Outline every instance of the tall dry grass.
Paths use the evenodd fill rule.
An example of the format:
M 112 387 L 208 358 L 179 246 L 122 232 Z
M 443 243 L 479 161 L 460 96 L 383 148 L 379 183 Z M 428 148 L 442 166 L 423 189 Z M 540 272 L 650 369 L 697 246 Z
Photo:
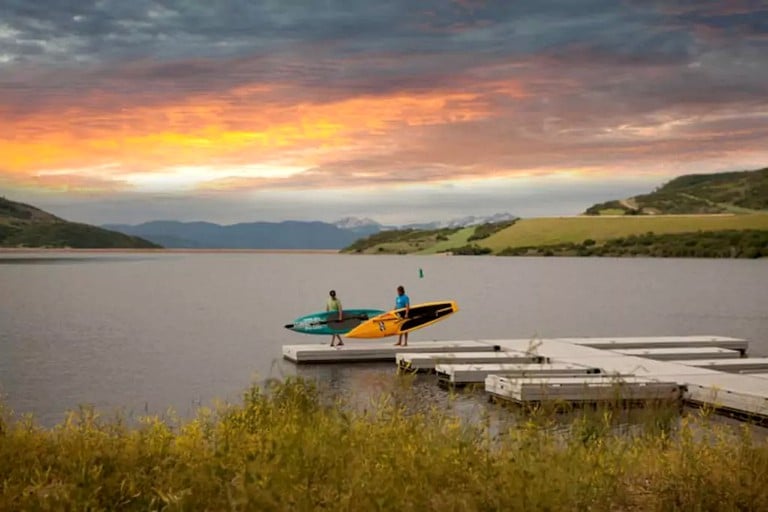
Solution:
M 81 409 L 53 429 L 43 429 L 28 418 L 16 418 L 4 410 L 0 427 L 0 510 L 438 510 L 442 511 L 631 510 L 765 510 L 768 505 L 768 445 L 751 437 L 749 429 L 730 429 L 701 415 L 674 419 L 668 412 L 646 410 L 647 420 L 623 430 L 621 412 L 610 409 L 574 411 L 565 425 L 545 409 L 528 415 L 499 435 L 493 435 L 483 419 L 472 424 L 437 410 L 413 410 L 387 395 L 365 411 L 328 402 L 312 382 L 296 379 L 248 389 L 241 405 L 201 410 L 193 420 L 145 418 L 136 426 L 116 418 L 104 419 L 91 409 Z

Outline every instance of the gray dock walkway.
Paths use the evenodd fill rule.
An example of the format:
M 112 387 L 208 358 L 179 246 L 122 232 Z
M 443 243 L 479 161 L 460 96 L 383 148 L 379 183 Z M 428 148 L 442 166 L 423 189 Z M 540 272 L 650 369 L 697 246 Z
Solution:
M 525 364 L 503 363 L 494 364 L 440 364 L 435 367 L 435 372 L 441 381 L 452 384 L 464 384 L 484 382 L 485 378 L 491 374 L 496 374 L 514 377 L 540 377 L 560 375 L 567 376 L 575 376 L 600 373 L 597 368 L 578 364 L 560 363 Z
M 739 338 L 705 335 L 693 335 L 689 336 L 634 337 L 605 337 L 601 338 L 573 337 L 557 338 L 558 340 L 589 347 L 608 350 L 617 349 L 660 348 L 714 347 L 726 348 L 746 352 L 748 348 L 748 341 Z
M 632 374 L 643 379 L 661 382 L 673 381 L 685 388 L 683 395 L 684 399 L 693 404 L 710 406 L 720 410 L 732 412 L 755 418 L 768 418 L 768 379 L 763 379 L 746 374 L 733 374 L 706 368 L 702 368 L 666 361 L 660 361 L 623 354 L 614 350 L 603 350 L 581 345 L 576 345 L 559 340 L 542 340 L 536 348 L 538 354 L 548 356 L 552 362 L 573 363 L 598 367 L 605 373 Z M 509 341 L 499 340 L 498 344 L 506 350 L 521 350 L 522 344 L 518 341 Z
M 521 404 L 545 402 L 566 402 L 573 403 L 585 402 L 618 401 L 678 400 L 681 396 L 681 388 L 675 381 L 652 381 L 638 377 L 624 377 L 619 384 L 615 378 L 596 375 L 577 377 L 519 378 L 497 375 L 489 375 L 485 381 L 485 389 L 492 396 Z
M 406 347 L 394 346 L 393 341 L 386 341 L 354 342 L 346 341 L 342 347 L 338 348 L 318 344 L 304 345 L 283 345 L 283 358 L 296 363 L 328 363 L 361 362 L 394 361 L 397 353 L 444 352 L 458 353 L 463 352 L 491 352 L 500 350 L 498 345 L 476 341 L 410 341 Z
M 504 382 L 508 390 L 514 381 L 514 400 L 525 400 L 531 397 L 559 396 L 579 400 L 578 385 L 585 389 L 582 399 L 600 395 L 597 391 L 587 391 L 584 385 L 600 388 L 620 382 L 622 387 L 631 384 L 651 396 L 655 389 L 665 396 L 673 395 L 672 384 L 678 386 L 685 401 L 768 421 L 768 365 L 768 358 L 745 358 L 749 341 L 736 338 L 703 335 L 698 336 L 519 339 L 489 339 L 454 341 L 411 341 L 407 347 L 394 347 L 393 340 L 370 342 L 346 342 L 342 348 L 333 348 L 326 345 L 287 345 L 283 347 L 283 357 L 298 364 L 307 363 L 386 361 L 405 361 L 409 355 L 428 354 L 418 364 L 431 365 L 434 354 L 460 359 L 456 354 L 487 354 L 489 362 L 471 361 L 476 368 L 467 371 L 470 379 L 477 379 L 480 374 L 489 394 L 498 393 L 498 382 Z M 575 377 L 579 382 L 564 380 L 563 376 L 504 375 L 505 370 L 497 361 L 507 352 L 537 359 L 538 364 L 567 365 L 598 370 L 598 374 Z M 441 372 L 443 380 L 457 379 L 443 368 Z M 545 390 L 538 395 L 534 391 L 535 385 Z M 514 364 L 535 364 L 530 362 L 518 362 Z M 440 366 L 435 358 L 435 371 Z
M 546 358 L 517 351 L 498 351 L 492 352 L 486 351 L 484 352 L 443 352 L 421 353 L 396 353 L 396 363 L 400 369 L 419 372 L 432 371 L 439 364 L 469 364 L 492 363 L 542 363 L 547 362 Z
M 667 347 L 663 348 L 652 348 L 618 349 L 613 351 L 626 355 L 642 357 L 655 360 L 665 360 L 722 359 L 734 359 L 742 357 L 742 353 L 738 350 L 716 347 Z
M 727 372 L 738 373 L 768 373 L 768 357 L 757 357 L 755 358 L 723 359 L 703 359 L 677 360 L 669 361 L 673 363 Z

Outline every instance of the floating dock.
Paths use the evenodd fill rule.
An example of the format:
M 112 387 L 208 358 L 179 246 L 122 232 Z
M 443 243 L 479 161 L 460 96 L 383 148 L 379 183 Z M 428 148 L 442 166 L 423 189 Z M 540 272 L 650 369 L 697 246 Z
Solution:
M 745 353 L 748 349 L 748 341 L 743 339 L 719 336 L 695 336 L 632 337 L 600 338 L 575 337 L 557 338 L 558 340 L 578 345 L 607 350 L 624 349 L 676 348 L 701 347 L 715 347 L 732 349 Z
M 485 380 L 485 389 L 491 396 L 519 403 L 564 402 L 570 403 L 620 401 L 679 400 L 682 395 L 681 386 L 673 381 L 652 381 L 637 377 L 626 377 L 620 380 L 600 375 L 584 377 L 517 378 L 508 376 L 490 375 Z
M 514 377 L 577 376 L 591 374 L 597 374 L 601 371 L 597 368 L 578 364 L 562 363 L 524 364 L 497 363 L 493 364 L 439 364 L 434 368 L 440 382 L 458 385 L 483 382 L 488 375 L 496 374 Z
M 621 354 L 642 357 L 655 360 L 684 360 L 725 358 L 734 359 L 742 357 L 742 353 L 737 350 L 715 347 L 675 347 L 673 348 L 657 348 L 643 349 L 639 348 L 629 349 L 619 349 L 614 351 Z
M 399 368 L 406 371 L 425 372 L 433 371 L 438 364 L 469 364 L 492 363 L 517 363 L 521 364 L 546 363 L 547 359 L 541 356 L 531 355 L 518 351 L 486 351 L 484 352 L 471 352 L 451 353 L 441 352 L 419 353 L 407 353 L 397 352 L 396 357 L 396 362 Z
M 768 357 L 756 357 L 754 358 L 724 359 L 703 359 L 677 360 L 671 361 L 672 363 L 698 367 L 727 372 L 738 373 L 768 373 Z
M 297 363 L 339 363 L 377 361 L 395 361 L 399 366 L 410 362 L 412 369 L 426 370 L 434 366 L 441 382 L 483 382 L 489 395 L 517 402 L 546 400 L 589 401 L 616 398 L 599 391 L 612 386 L 633 400 L 643 396 L 661 398 L 679 395 L 687 403 L 705 406 L 768 423 L 768 358 L 747 358 L 748 341 L 736 338 L 705 335 L 696 336 L 523 339 L 489 339 L 454 341 L 410 341 L 407 347 L 396 346 L 391 342 L 347 342 L 340 348 L 318 345 L 289 345 L 283 347 L 283 357 Z M 528 365 L 568 369 L 590 369 L 591 373 L 578 376 L 553 373 L 535 375 L 521 368 Z M 506 356 L 529 359 L 502 362 Z
M 283 345 L 283 358 L 298 364 L 305 363 L 329 363 L 362 362 L 395 361 L 397 353 L 420 353 L 433 352 L 451 353 L 474 352 L 492 352 L 501 350 L 498 345 L 476 341 L 423 341 L 409 342 L 407 346 L 394 346 L 393 341 L 385 342 L 380 341 L 372 342 L 356 342 L 346 341 L 342 347 L 331 347 L 327 344 L 323 345 L 316 344 L 310 345 Z

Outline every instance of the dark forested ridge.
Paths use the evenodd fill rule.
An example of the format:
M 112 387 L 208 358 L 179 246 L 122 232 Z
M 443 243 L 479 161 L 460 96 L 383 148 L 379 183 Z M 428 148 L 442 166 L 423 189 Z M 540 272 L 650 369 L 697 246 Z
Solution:
M 96 248 L 160 248 L 161 246 L 135 236 L 131 236 L 86 224 L 70 222 L 30 205 L 13 201 L 0 197 L 0 247 L 71 248 L 87 249 Z

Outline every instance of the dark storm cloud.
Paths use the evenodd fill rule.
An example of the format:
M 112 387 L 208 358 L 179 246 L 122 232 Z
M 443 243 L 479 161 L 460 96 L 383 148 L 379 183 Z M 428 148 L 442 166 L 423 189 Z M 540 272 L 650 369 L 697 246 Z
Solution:
M 255 55 L 289 57 L 310 62 L 320 55 L 340 59 L 381 55 L 394 56 L 472 54 L 465 62 L 498 58 L 518 57 L 576 43 L 598 41 L 607 48 L 627 49 L 641 41 L 652 51 L 658 40 L 647 32 L 648 25 L 659 15 L 637 9 L 617 9 L 613 0 L 595 0 L 577 3 L 568 1 L 529 3 L 500 1 L 470 4 L 440 0 L 421 2 L 401 1 L 373 3 L 337 0 L 320 3 L 304 2 L 254 2 L 245 0 L 222 3 L 187 2 L 183 1 L 151 2 L 146 0 L 82 2 L 44 0 L 36 2 L 5 0 L 0 5 L 0 19 L 14 34 L 5 42 L 28 46 L 7 47 L 5 51 L 17 61 L 34 61 L 57 55 L 56 63 L 91 61 L 104 62 L 128 59 L 148 58 L 172 60 L 251 56 Z M 63 48 L 69 50 L 65 56 L 56 52 Z M 637 37 L 644 33 L 648 34 L 638 42 Z
M 322 2 L 238 1 L 219 3 L 176 1 L 94 1 L 88 2 L 3 0 L 0 5 L 0 40 L 5 69 L 23 71 L 31 65 L 54 65 L 62 78 L 58 87 L 82 92 L 89 88 L 123 91 L 124 82 L 139 79 L 174 83 L 154 91 L 160 98 L 171 91 L 202 90 L 223 91 L 243 83 L 276 82 L 314 91 L 316 96 L 334 97 L 346 94 L 380 94 L 460 83 L 487 66 L 543 59 L 536 65 L 557 68 L 564 63 L 578 63 L 584 70 L 609 70 L 630 66 L 683 66 L 711 49 L 696 42 L 696 33 L 685 29 L 699 25 L 765 33 L 765 11 L 734 14 L 694 10 L 695 4 L 682 2 L 673 9 L 636 2 L 621 4 L 612 0 L 529 2 L 490 1 L 486 2 L 406 1 L 372 3 L 342 0 Z M 35 81 L 45 77 L 39 72 L 31 74 L 22 95 L 34 93 Z M 151 86 L 141 97 L 152 96 Z M 67 79 L 66 69 L 71 68 L 73 76 Z

